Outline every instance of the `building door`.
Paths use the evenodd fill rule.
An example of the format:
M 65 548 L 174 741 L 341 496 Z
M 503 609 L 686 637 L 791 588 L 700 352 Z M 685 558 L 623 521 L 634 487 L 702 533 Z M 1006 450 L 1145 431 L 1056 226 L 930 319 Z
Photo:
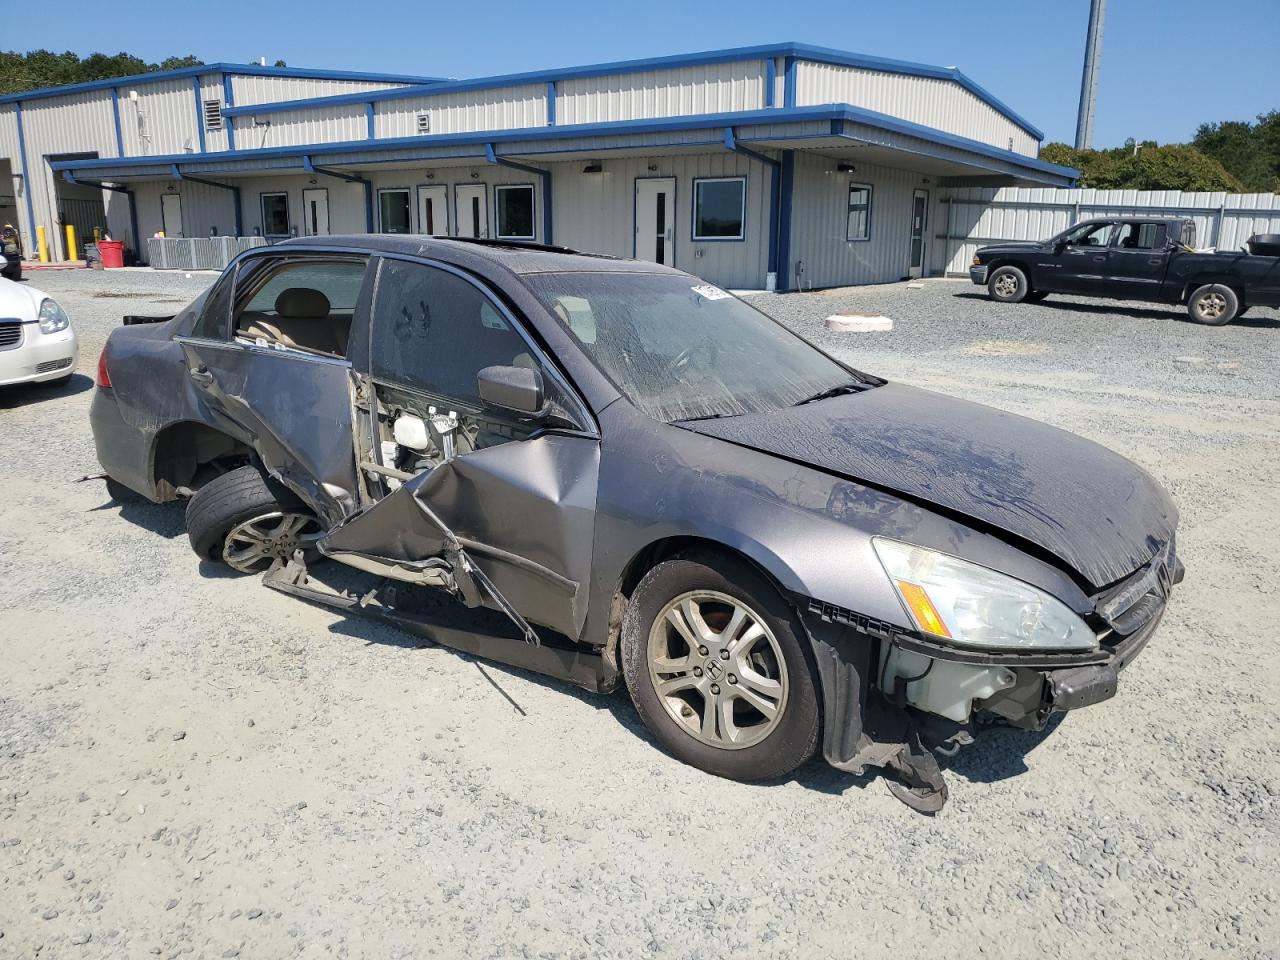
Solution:
M 489 238 L 487 184 L 464 184 L 455 186 L 456 222 L 456 236 L 462 237 L 481 238 Z
M 673 259 L 675 178 L 642 178 L 636 180 L 634 257 L 670 265 Z
M 303 191 L 304 226 L 304 236 L 323 236 L 330 235 L 328 197 L 328 191 L 324 188 L 312 188 Z
M 917 189 L 913 192 L 909 269 L 909 277 L 918 278 L 923 274 L 926 252 L 926 235 L 929 194 L 927 190 Z
M 183 231 L 182 219 L 181 196 L 176 193 L 166 193 L 161 196 L 162 208 L 162 227 L 165 238 L 180 238 L 184 236 Z
M 417 188 L 418 198 L 418 215 L 419 233 L 434 236 L 449 236 L 449 227 L 447 205 L 447 187 L 443 185 L 421 185 Z
M 412 232 L 412 226 L 409 193 L 408 189 L 385 189 L 378 192 L 381 233 L 392 234 L 407 234 Z

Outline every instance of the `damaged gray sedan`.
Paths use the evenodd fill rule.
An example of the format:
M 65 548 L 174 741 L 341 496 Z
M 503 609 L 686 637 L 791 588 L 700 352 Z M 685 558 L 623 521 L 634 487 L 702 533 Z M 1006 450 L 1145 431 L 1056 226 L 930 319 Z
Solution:
M 1176 507 L 1147 473 L 1103 447 L 1027 419 L 870 376 L 833 359 L 736 297 L 669 267 L 525 245 L 409 237 L 358 236 L 299 239 L 241 255 L 203 297 L 173 318 L 127 318 L 103 349 L 91 415 L 98 456 L 113 493 L 187 502 L 187 529 L 195 552 L 299 597 L 386 621 L 458 649 L 608 692 L 624 681 L 652 735 L 676 757 L 717 775 L 744 780 L 779 778 L 818 752 L 841 771 L 881 767 L 894 794 L 918 809 L 937 810 L 947 795 L 937 758 L 971 742 L 981 717 L 1038 730 L 1052 715 L 1113 697 L 1119 673 L 1147 644 L 1184 569 L 1175 554 Z M 352 586 L 326 583 L 324 560 L 346 565 Z

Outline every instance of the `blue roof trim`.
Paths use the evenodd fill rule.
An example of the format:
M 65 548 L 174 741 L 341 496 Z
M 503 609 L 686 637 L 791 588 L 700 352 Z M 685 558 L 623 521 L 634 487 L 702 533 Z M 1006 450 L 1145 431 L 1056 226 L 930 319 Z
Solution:
M 220 62 L 194 67 L 187 67 L 39 89 L 0 96 L 0 103 L 18 102 L 152 82 L 216 74 L 239 76 L 253 76 L 402 83 L 424 86 L 443 81 L 448 78 L 386 74 L 352 71 L 283 67 L 267 67 L 254 64 L 240 64 Z
M 453 92 L 461 92 L 667 68 L 686 67 L 744 60 L 790 58 L 789 66 L 801 60 L 955 81 L 1040 141 L 1044 139 L 1043 133 L 957 69 L 868 56 L 800 43 L 784 43 L 624 61 L 616 61 L 583 66 L 414 85 L 398 89 L 377 92 L 375 100 L 382 101 Z M 368 94 L 342 94 L 240 107 L 226 112 L 232 116 L 266 113 L 363 102 L 369 98 Z M 794 81 L 794 72 L 788 69 L 788 76 Z M 788 88 L 794 98 L 794 83 Z
M 54 170 L 134 167 L 287 157 L 401 149 L 407 147 L 425 148 L 456 145 L 515 144 L 528 141 L 569 139 L 579 137 L 622 135 L 719 127 L 813 121 L 847 121 L 869 125 L 1003 161 L 1015 166 L 1075 181 L 1080 173 L 1075 170 L 883 114 L 843 104 L 824 105 L 662 118 L 631 121 L 531 127 L 505 130 L 415 136 L 194 154 L 53 162 Z

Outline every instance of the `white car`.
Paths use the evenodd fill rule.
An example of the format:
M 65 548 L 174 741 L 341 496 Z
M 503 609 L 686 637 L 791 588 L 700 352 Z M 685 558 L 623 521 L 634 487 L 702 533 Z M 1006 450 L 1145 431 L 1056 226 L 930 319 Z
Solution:
M 32 382 L 60 384 L 69 380 L 75 370 L 78 357 L 77 337 L 66 314 L 58 303 L 43 292 L 21 283 L 0 279 L 0 386 Z

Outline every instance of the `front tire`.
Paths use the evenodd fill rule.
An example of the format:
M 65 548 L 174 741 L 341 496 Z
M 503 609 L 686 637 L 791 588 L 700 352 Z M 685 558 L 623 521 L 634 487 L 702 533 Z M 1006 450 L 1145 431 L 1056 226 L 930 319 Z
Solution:
M 816 683 L 801 624 L 778 592 L 766 579 L 741 560 L 699 554 L 665 561 L 648 572 L 634 591 L 623 619 L 621 642 L 624 676 L 641 719 L 674 757 L 715 775 L 742 781 L 768 780 L 786 775 L 808 760 L 817 748 L 822 723 Z
M 323 532 L 315 517 L 291 491 L 267 477 L 254 465 L 246 465 L 218 476 L 200 488 L 189 500 L 185 514 L 187 531 L 192 549 L 202 559 L 226 564 L 242 574 L 259 572 L 277 562 L 286 562 L 297 548 L 308 549 Z
M 989 277 L 987 285 L 990 298 L 999 302 L 1012 303 L 1022 302 L 1030 292 L 1030 288 L 1027 276 L 1022 269 L 1012 266 L 1002 266 L 993 271 Z
M 1224 325 L 1239 316 L 1240 308 L 1238 296 L 1231 288 L 1220 284 L 1207 284 L 1194 291 L 1188 300 L 1187 307 L 1190 319 L 1197 323 L 1216 326 Z

